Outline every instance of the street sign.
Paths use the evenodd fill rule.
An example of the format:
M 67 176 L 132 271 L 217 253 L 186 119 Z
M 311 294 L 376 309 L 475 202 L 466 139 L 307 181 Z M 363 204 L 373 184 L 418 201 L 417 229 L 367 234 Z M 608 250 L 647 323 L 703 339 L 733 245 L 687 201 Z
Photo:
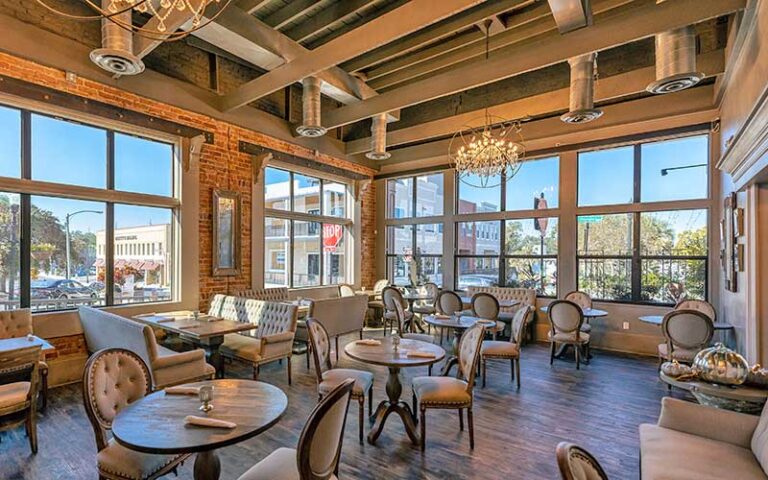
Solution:
M 577 219 L 579 223 L 592 223 L 601 221 L 604 217 L 601 215 L 586 215 L 582 216 L 578 216 Z
M 343 226 L 334 224 L 323 224 L 323 251 L 327 253 L 335 253 L 338 246 L 343 236 L 344 228 Z

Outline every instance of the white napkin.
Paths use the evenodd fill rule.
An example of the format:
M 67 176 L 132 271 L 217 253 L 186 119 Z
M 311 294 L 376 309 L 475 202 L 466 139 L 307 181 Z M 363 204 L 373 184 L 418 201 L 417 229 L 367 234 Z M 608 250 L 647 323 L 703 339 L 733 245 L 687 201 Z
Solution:
M 371 346 L 377 346 L 381 345 L 381 341 L 376 339 L 360 339 L 362 340 L 357 340 L 355 343 L 357 344 Z
M 156 323 L 169 323 L 174 322 L 177 320 L 175 318 L 161 317 L 157 317 Z
M 185 424 L 197 426 L 201 427 L 220 428 L 232 429 L 238 426 L 234 423 L 223 420 L 211 418 L 190 415 L 186 416 L 184 420 Z
M 437 356 L 432 352 L 424 351 L 420 351 L 416 350 L 418 351 L 410 351 L 407 353 L 407 357 L 414 358 L 434 358 Z
M 496 322 L 492 320 L 482 319 L 480 320 L 478 320 L 477 323 L 483 325 L 496 325 Z
M 198 395 L 201 387 L 179 386 L 171 386 L 173 387 L 168 387 L 163 390 L 167 395 Z

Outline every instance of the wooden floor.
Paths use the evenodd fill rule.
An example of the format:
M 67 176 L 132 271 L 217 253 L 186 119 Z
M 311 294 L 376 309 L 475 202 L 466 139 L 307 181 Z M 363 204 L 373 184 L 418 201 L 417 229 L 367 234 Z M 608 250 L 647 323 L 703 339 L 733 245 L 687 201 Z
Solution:
M 424 455 L 408 441 L 399 419 L 391 416 L 376 446 L 359 444 L 357 438 L 357 404 L 351 404 L 341 461 L 340 479 L 446 479 L 463 478 L 476 480 L 559 479 L 554 455 L 555 445 L 564 440 L 577 442 L 593 452 L 613 480 L 638 478 L 638 424 L 657 421 L 661 398 L 668 392 L 657 379 L 654 359 L 597 352 L 591 364 L 577 371 L 572 361 L 560 360 L 549 366 L 547 346 L 540 344 L 524 347 L 521 365 L 523 386 L 518 392 L 509 381 L 509 364 L 503 361 L 489 364 L 487 389 L 476 388 L 475 418 L 476 426 L 476 448 L 469 451 L 467 432 L 459 432 L 456 411 L 429 411 L 427 415 L 427 449 Z M 39 420 L 39 454 L 31 455 L 23 429 L 3 433 L 0 448 L 0 479 L 96 479 L 94 436 L 83 409 L 80 388 L 76 385 L 53 390 L 48 410 Z M 222 479 L 234 479 L 277 447 L 295 447 L 302 427 L 316 401 L 315 376 L 305 368 L 304 357 L 294 357 L 294 384 L 288 388 L 284 368 L 276 364 L 262 368 L 261 380 L 277 385 L 285 390 L 289 398 L 289 407 L 283 419 L 268 432 L 244 443 L 221 450 Z M 386 369 L 359 364 L 345 357 L 342 350 L 339 366 L 371 369 L 376 375 L 374 391 L 376 403 L 385 397 Z M 405 371 L 404 385 L 409 386 L 411 376 L 426 374 L 426 367 Z M 248 377 L 251 370 L 236 365 L 228 371 L 234 376 Z M 179 478 L 192 479 L 191 461 L 180 470 Z M 405 387 L 403 397 L 410 400 L 410 389 Z

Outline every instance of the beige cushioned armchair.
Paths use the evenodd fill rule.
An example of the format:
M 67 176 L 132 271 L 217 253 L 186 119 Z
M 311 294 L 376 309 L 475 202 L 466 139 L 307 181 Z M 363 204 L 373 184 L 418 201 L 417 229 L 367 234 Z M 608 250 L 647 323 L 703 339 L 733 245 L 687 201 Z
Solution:
M 737 480 L 768 479 L 768 411 L 764 408 L 761 417 L 724 410 L 666 397 L 662 399 L 662 408 L 657 424 L 644 424 L 640 426 L 641 470 L 641 480 L 719 480 L 730 479 Z
M 205 352 L 201 349 L 183 352 L 177 352 L 158 345 L 151 327 L 147 325 L 101 310 L 83 306 L 78 309 L 88 349 L 90 353 L 109 348 L 119 348 L 128 350 L 138 355 L 149 367 L 152 376 L 154 389 L 160 389 L 168 386 L 209 379 L 215 374 L 215 368 L 205 362 Z

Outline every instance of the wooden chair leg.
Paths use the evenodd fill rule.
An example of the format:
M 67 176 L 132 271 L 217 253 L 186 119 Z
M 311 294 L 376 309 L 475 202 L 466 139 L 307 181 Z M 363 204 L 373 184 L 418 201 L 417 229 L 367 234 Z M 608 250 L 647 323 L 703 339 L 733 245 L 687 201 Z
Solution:
M 364 396 L 361 396 L 358 401 L 359 403 L 359 440 L 360 444 L 363 444 L 364 428 Z
M 425 450 L 425 443 L 426 443 L 425 439 L 426 435 L 425 420 L 425 414 L 426 410 L 423 406 L 420 409 L 420 431 L 421 435 L 420 442 L 421 451 L 424 452 Z
M 363 332 L 362 328 L 359 332 L 359 339 L 362 340 L 363 338 Z
M 415 417 L 417 410 L 417 399 L 415 393 L 413 393 L 412 396 L 412 411 Z
M 335 349 L 336 351 L 335 353 L 336 359 L 337 364 L 339 360 L 339 338 L 337 335 L 335 338 Z
M 581 348 L 580 345 L 574 345 L 575 358 L 576 362 L 576 367 L 578 371 L 580 368 L 580 352 Z
M 372 411 L 373 405 L 373 395 L 372 397 L 373 390 L 373 386 L 372 384 L 368 392 L 368 401 L 369 417 L 373 415 L 373 409 Z
M 472 407 L 467 408 L 467 418 L 468 422 L 469 434 L 470 449 L 474 449 L 474 433 L 473 418 Z
M 309 341 L 307 343 L 306 358 L 306 362 L 307 370 L 311 369 L 310 368 L 310 356 L 312 355 L 311 350 L 311 345 Z
M 460 431 L 463 431 L 464 429 L 463 409 L 459 408 L 458 411 L 459 417 L 459 421 Z
M 255 365 L 253 368 L 253 379 L 254 381 L 258 380 L 259 375 L 260 371 L 260 367 L 259 365 Z
M 287 357 L 287 368 L 288 382 L 289 386 L 292 385 L 292 369 L 291 356 Z
M 432 376 L 433 366 L 431 363 L 428 367 L 428 376 Z
M 520 389 L 521 378 L 520 377 L 520 365 L 519 358 L 513 360 L 515 373 L 517 390 L 518 389 Z
M 486 379 L 487 365 L 487 361 L 484 357 L 481 362 L 482 364 L 482 388 L 486 388 Z
M 555 342 L 551 342 L 550 345 L 550 365 L 553 365 L 555 353 Z
M 37 435 L 36 416 L 37 414 L 36 409 L 32 408 L 28 413 L 27 420 L 27 429 L 31 450 L 33 454 L 36 454 L 38 450 Z
M 48 373 L 47 369 L 41 372 L 41 384 L 42 382 L 41 393 L 42 399 L 40 411 L 44 412 L 46 410 L 48 401 Z

